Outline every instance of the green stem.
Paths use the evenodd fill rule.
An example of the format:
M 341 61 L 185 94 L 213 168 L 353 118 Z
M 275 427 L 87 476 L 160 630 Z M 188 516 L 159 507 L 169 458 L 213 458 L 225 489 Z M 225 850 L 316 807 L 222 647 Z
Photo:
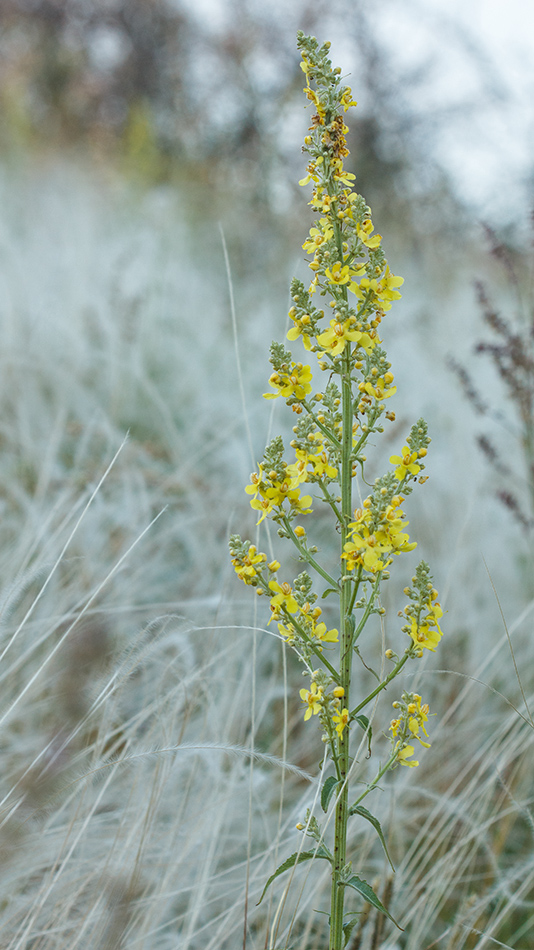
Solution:
M 342 520 L 341 512 L 338 508 L 336 503 L 333 497 L 329 492 L 327 487 L 322 481 L 318 481 L 313 484 L 318 484 L 322 491 L 326 501 L 329 505 L 336 516 L 339 523 L 341 524 Z
M 348 822 L 348 784 L 346 780 L 350 765 L 349 753 L 350 741 L 350 731 L 347 727 L 339 742 L 339 770 L 342 783 L 342 790 L 337 799 L 335 815 L 334 848 L 332 878 L 330 931 L 330 950 L 342 950 L 344 941 L 343 926 L 344 900 L 344 887 L 340 886 L 340 874 L 346 863 L 347 826 Z M 342 356 L 342 445 L 341 468 L 341 554 L 348 539 L 352 508 L 352 424 L 353 420 L 350 347 L 346 346 Z M 344 690 L 343 705 L 349 709 L 352 661 L 352 629 L 350 613 L 352 594 L 351 585 L 346 583 L 341 585 L 340 598 L 340 683 Z M 343 260 L 341 231 L 338 225 L 334 231 L 341 261 Z
M 338 452 L 342 452 L 342 446 L 338 439 L 331 432 L 319 419 L 306 399 L 303 399 L 300 403 L 312 418 L 317 426 L 323 433 L 331 444 L 336 448 Z
M 295 616 L 286 611 L 284 611 L 286 621 L 292 625 L 302 638 L 310 647 L 312 651 L 328 670 L 337 684 L 340 685 L 340 675 L 333 665 L 325 658 L 322 650 L 311 639 L 295 618 Z
M 413 655 L 410 650 L 408 650 L 386 678 L 356 707 L 350 712 L 350 718 L 353 719 L 364 706 L 369 702 L 393 680 L 400 671 L 410 656 Z
M 325 580 L 336 590 L 339 586 L 338 582 L 326 572 L 310 553 L 305 549 L 292 529 L 290 521 L 284 513 L 282 522 L 289 536 L 297 548 L 302 559 L 316 570 L 320 575 Z
M 369 601 L 365 608 L 363 615 L 354 633 L 353 640 L 353 644 L 357 641 L 374 607 L 374 603 L 377 595 L 379 593 L 380 581 L 380 576 L 379 574 L 373 587 Z
M 359 565 L 358 572 L 357 576 L 353 578 L 354 587 L 351 599 L 349 606 L 349 614 L 353 614 L 352 613 L 361 582 L 362 575 L 363 571 L 363 565 Z
M 382 777 L 391 767 L 397 759 L 398 752 L 396 750 L 390 757 L 384 766 L 382 767 L 366 790 L 362 793 L 350 807 L 349 811 L 351 811 L 358 806 L 359 803 L 375 788 Z

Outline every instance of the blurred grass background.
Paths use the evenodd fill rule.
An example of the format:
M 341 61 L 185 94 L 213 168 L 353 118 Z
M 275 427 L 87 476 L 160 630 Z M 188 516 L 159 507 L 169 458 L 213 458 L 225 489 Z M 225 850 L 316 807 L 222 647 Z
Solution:
M 290 278 L 306 274 L 300 248 L 311 222 L 305 191 L 296 185 L 306 166 L 300 147 L 307 123 L 295 40 L 297 27 L 329 39 L 361 105 L 349 116 L 351 160 L 359 189 L 371 205 L 393 270 L 404 276 L 403 298 L 387 318 L 383 333 L 397 381 L 396 421 L 377 448 L 377 476 L 419 415 L 426 416 L 433 437 L 426 484 L 406 508 L 420 556 L 430 561 L 446 610 L 442 650 L 405 679 L 431 702 L 433 746 L 414 775 L 394 773 L 372 807 L 384 825 L 397 872 L 392 880 L 373 834 L 356 825 L 353 845 L 362 867 L 407 929 L 400 935 L 368 915 L 353 934 L 349 950 L 511 947 L 533 947 L 532 758 L 532 513 L 528 432 L 534 389 L 528 177 L 506 180 L 490 204 L 467 200 L 437 144 L 489 114 L 513 113 L 500 70 L 477 37 L 437 10 L 410 8 L 429 53 L 394 55 L 393 3 L 379 15 L 371 3 L 172 2 L 164 0 L 4 0 L 0 7 L 0 493 L 1 861 L 0 946 L 4 950 L 284 947 L 311 950 L 324 946 L 328 883 L 320 867 L 295 876 L 286 904 L 279 905 L 284 880 L 267 905 L 255 906 L 266 876 L 299 842 L 293 828 L 316 794 L 317 735 L 301 721 L 299 671 L 231 571 L 226 540 L 233 530 L 254 538 L 254 521 L 243 490 L 268 438 L 292 425 L 282 407 L 265 404 L 269 342 L 285 336 Z M 429 38 L 439 36 L 445 56 L 479 78 L 462 99 L 429 94 L 436 72 Z M 387 642 L 403 649 L 395 618 L 407 580 L 400 568 L 388 595 Z M 241 401 L 221 229 L 229 251 L 246 406 Z M 507 323 L 509 336 L 492 331 L 473 286 L 476 278 Z M 378 753 L 394 697 L 388 695 L 373 713 Z M 501 362 L 473 349 L 480 340 L 501 348 Z M 506 618 L 524 694 L 518 682 L 498 603 Z M 317 511 L 313 531 L 328 546 L 327 524 Z M 365 655 L 371 664 L 380 657 L 379 637 Z M 266 937 L 279 918 L 278 937 Z M 510 346 L 512 330 L 524 347 Z

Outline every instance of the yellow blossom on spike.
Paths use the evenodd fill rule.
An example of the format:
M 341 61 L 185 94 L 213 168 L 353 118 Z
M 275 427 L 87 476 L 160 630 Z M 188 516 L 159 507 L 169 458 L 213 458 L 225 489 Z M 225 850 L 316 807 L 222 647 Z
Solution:
M 408 446 L 404 446 L 402 450 L 401 456 L 394 455 L 390 457 L 389 462 L 397 466 L 395 473 L 395 475 L 398 480 L 403 480 L 408 473 L 415 475 L 420 471 L 420 466 L 416 464 L 416 460 L 418 457 L 418 452 L 412 452 Z
M 241 563 L 236 559 L 232 560 L 236 573 L 246 584 L 250 584 L 253 577 L 257 575 L 256 565 L 267 560 L 266 555 L 262 553 L 257 553 L 255 545 L 250 545 L 248 552 Z
M 301 699 L 307 706 L 304 719 L 306 721 L 319 712 L 321 708 L 323 696 L 322 689 L 318 688 L 316 683 L 312 681 L 311 690 L 300 689 L 300 695 Z
M 274 509 L 282 507 L 285 501 L 289 501 L 291 508 L 303 514 L 310 513 L 312 500 L 311 495 L 300 496 L 299 482 L 304 480 L 295 469 L 295 466 L 287 466 L 286 475 L 283 481 L 276 479 L 270 480 L 266 479 L 260 464 L 259 473 L 253 473 L 251 477 L 251 484 L 245 487 L 245 493 L 255 495 L 250 503 L 253 509 L 262 512 L 258 524 Z
M 350 714 L 348 709 L 343 708 L 340 713 L 337 713 L 332 716 L 332 720 L 335 724 L 335 729 L 341 739 L 342 737 L 343 731 L 348 726 Z
M 296 634 L 295 629 L 291 623 L 283 624 L 278 622 L 278 628 L 279 632 L 289 645 L 293 644 L 295 640 Z
M 323 642 L 332 643 L 338 642 L 339 637 L 338 630 L 336 629 L 327 630 L 327 625 L 323 622 L 313 626 L 313 634 L 315 637 Z
M 381 401 L 392 396 L 396 393 L 396 386 L 387 386 L 383 378 L 377 378 L 373 383 L 369 382 L 364 384 L 364 391 L 366 392 L 378 401 Z
M 430 748 L 431 744 L 423 740 L 419 734 L 420 728 L 426 737 L 428 737 L 424 724 L 428 719 L 428 714 L 429 708 L 427 704 L 421 708 L 421 697 L 419 696 L 416 702 L 412 703 L 408 708 L 408 712 L 411 713 L 408 720 L 408 727 L 413 736 L 426 748 Z
M 393 735 L 394 736 L 396 736 L 398 732 L 399 728 L 401 724 L 401 719 L 397 718 L 392 720 L 389 728 Z
M 360 298 L 365 294 L 372 293 L 374 300 L 372 301 L 384 311 L 391 309 L 391 303 L 393 300 L 400 299 L 401 295 L 396 288 L 400 286 L 404 283 L 404 279 L 391 274 L 390 270 L 388 265 L 384 276 L 381 280 L 364 278 L 360 282 L 359 286 L 353 292 L 357 294 Z
M 409 632 L 415 646 L 420 648 L 421 650 L 425 648 L 434 652 L 442 636 L 442 632 L 438 622 L 442 615 L 442 609 L 438 602 L 434 603 L 429 601 L 427 607 L 428 612 L 426 616 L 422 618 L 418 622 L 416 618 L 411 617 L 411 628 Z
M 270 384 L 279 391 L 276 393 L 271 393 L 263 394 L 265 399 L 274 399 L 280 396 L 287 398 L 293 397 L 299 400 L 304 399 L 306 395 L 310 393 L 312 388 L 311 384 L 312 374 L 310 366 L 304 366 L 300 363 L 293 363 L 290 372 L 274 372 L 269 379 Z
M 271 608 L 276 609 L 282 606 L 291 614 L 298 612 L 298 604 L 294 598 L 291 586 L 286 581 L 281 585 L 274 580 L 269 582 L 269 588 L 274 591 L 274 595 L 271 599 Z
M 290 329 L 287 334 L 287 339 L 294 341 L 300 336 L 302 337 L 303 344 L 306 350 L 311 350 L 312 344 L 310 334 L 306 332 L 307 328 L 304 318 L 297 318 L 290 314 L 290 318 L 294 320 L 295 326 Z
M 340 181 L 345 184 L 351 187 L 352 183 L 356 177 L 353 173 L 347 172 L 341 169 L 333 174 L 334 179 Z
M 313 465 L 313 474 L 317 477 L 324 477 L 325 475 L 330 478 L 336 478 L 338 473 L 336 468 L 329 463 L 327 454 L 324 450 L 321 452 L 313 455 L 309 454 L 307 457 L 307 463 Z
M 330 320 L 330 329 L 321 334 L 316 338 L 319 345 L 333 356 L 338 355 L 343 352 L 348 341 L 357 342 L 362 338 L 363 334 L 359 331 L 353 328 L 353 324 L 349 318 L 342 323 L 335 319 Z
M 357 107 L 357 102 L 352 99 L 352 90 L 347 86 L 340 99 L 340 103 L 343 107 L 345 112 L 351 107 Z
M 331 268 L 326 268 L 325 274 L 328 280 L 333 284 L 342 285 L 350 281 L 350 269 L 348 265 L 342 266 L 338 260 Z
M 399 749 L 396 760 L 402 765 L 410 767 L 417 767 L 419 764 L 418 760 L 408 761 L 407 760 L 414 752 L 414 747 L 410 745 L 405 745 Z
M 358 236 L 364 245 L 371 249 L 373 249 L 379 246 L 382 239 L 380 234 L 376 234 L 372 238 L 371 235 L 374 229 L 372 221 L 369 217 L 363 223 L 356 226 Z

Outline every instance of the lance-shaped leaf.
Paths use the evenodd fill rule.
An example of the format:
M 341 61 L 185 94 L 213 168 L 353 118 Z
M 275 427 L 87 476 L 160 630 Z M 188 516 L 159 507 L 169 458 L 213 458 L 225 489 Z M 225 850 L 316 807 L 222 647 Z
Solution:
M 321 793 L 321 804 L 323 811 L 327 811 L 329 802 L 335 789 L 342 782 L 335 776 L 329 776 L 325 781 Z
M 342 885 L 351 887 L 357 891 L 366 901 L 390 919 L 400 931 L 404 931 L 389 913 L 368 883 L 364 881 L 355 875 L 353 875 L 345 881 L 340 882 Z
M 354 815 L 359 815 L 363 817 L 371 823 L 377 832 L 392 870 L 395 871 L 395 869 L 390 858 L 380 823 L 376 817 L 371 814 L 368 810 L 361 806 L 352 806 L 349 810 L 349 816 Z
M 328 595 L 333 594 L 339 594 L 339 590 L 338 590 L 334 588 L 327 588 L 321 595 L 321 599 L 325 599 Z
M 368 744 L 368 759 L 371 754 L 371 750 L 372 728 L 370 725 L 369 720 L 365 715 L 360 715 L 355 717 L 354 721 L 357 722 L 364 731 L 367 732 Z
M 332 856 L 328 849 L 324 845 L 320 845 L 317 849 L 310 851 L 295 852 L 280 865 L 268 879 L 263 890 L 257 906 L 261 903 L 266 891 L 273 881 L 282 873 L 300 863 L 317 858 L 324 858 L 331 862 Z
M 352 931 L 357 923 L 359 923 L 360 919 L 360 915 L 358 914 L 352 918 L 347 922 L 343 926 L 344 942 L 344 946 L 346 946 L 350 938 Z

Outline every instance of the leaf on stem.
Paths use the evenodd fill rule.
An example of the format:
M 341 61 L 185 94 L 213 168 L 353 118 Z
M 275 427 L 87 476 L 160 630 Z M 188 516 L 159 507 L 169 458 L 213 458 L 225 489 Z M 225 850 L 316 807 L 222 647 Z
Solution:
M 284 861 L 268 879 L 265 885 L 260 898 L 256 906 L 260 904 L 268 888 L 275 879 L 282 873 L 300 863 L 317 858 L 324 858 L 331 862 L 332 855 L 324 845 L 320 845 L 316 850 L 308 851 L 296 852 Z
M 342 781 L 335 776 L 329 776 L 325 781 L 321 793 L 321 805 L 324 812 L 327 812 L 329 802 L 335 789 Z
M 360 914 L 353 916 L 353 918 L 343 925 L 344 942 L 344 946 L 346 946 L 348 942 L 352 932 L 356 924 L 360 919 Z
M 339 592 L 337 589 L 333 588 L 328 588 L 321 594 L 321 599 L 325 599 L 329 594 L 338 594 Z
M 403 929 L 389 913 L 368 883 L 362 880 L 353 874 L 348 880 L 339 882 L 343 885 L 351 887 L 357 891 L 366 901 L 388 917 L 395 925 L 399 930 L 403 931 Z
M 372 728 L 370 725 L 368 718 L 364 715 L 360 715 L 355 717 L 354 721 L 358 723 L 361 727 L 367 734 L 368 742 L 368 753 L 367 758 L 371 757 L 371 750 Z
M 395 869 L 390 858 L 380 823 L 376 817 L 372 815 L 369 811 L 362 806 L 352 806 L 349 810 L 349 816 L 356 815 L 363 817 L 371 823 L 377 832 L 386 855 L 392 869 L 395 873 Z

